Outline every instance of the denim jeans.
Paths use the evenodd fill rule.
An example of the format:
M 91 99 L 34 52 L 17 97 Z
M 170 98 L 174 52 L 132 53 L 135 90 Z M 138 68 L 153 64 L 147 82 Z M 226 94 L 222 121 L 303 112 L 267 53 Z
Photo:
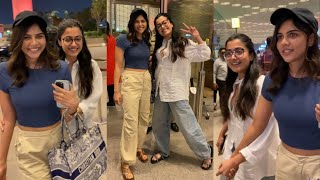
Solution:
M 162 102 L 158 95 L 155 100 L 154 108 L 152 125 L 156 143 L 162 156 L 167 157 L 170 155 L 169 147 L 170 141 L 170 114 L 172 114 L 187 143 L 193 152 L 202 160 L 210 158 L 211 149 L 206 140 L 204 136 L 201 128 L 187 100 L 182 100 L 174 102 Z

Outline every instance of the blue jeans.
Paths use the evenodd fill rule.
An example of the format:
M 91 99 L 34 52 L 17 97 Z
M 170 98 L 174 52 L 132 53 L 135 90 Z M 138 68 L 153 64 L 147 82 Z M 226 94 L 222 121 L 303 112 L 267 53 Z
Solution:
M 197 121 L 195 116 L 187 100 L 182 100 L 174 102 L 164 102 L 160 101 L 159 94 L 155 99 L 152 124 L 154 134 L 156 143 L 162 156 L 167 157 L 170 155 L 169 147 L 170 141 L 170 114 L 172 114 L 187 143 L 193 152 L 202 160 L 210 158 L 211 149 L 204 136 L 201 128 Z

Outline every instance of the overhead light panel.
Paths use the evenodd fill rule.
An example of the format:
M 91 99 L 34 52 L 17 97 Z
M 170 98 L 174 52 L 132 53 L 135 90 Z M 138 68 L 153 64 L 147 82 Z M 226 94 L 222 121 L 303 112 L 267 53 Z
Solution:
M 220 4 L 222 5 L 230 5 L 230 2 L 224 2 L 222 3 Z
M 248 5 L 244 5 L 244 6 L 241 7 L 243 8 L 250 8 L 252 6 Z
M 268 8 L 264 8 L 260 9 L 260 12 L 267 12 L 268 10 Z
M 300 2 L 308 2 L 310 0 L 300 0 Z
M 298 3 L 296 2 L 290 2 L 287 4 L 292 5 L 296 5 Z
M 272 12 L 276 10 L 276 8 L 268 8 L 269 11 Z
M 285 5 L 278 5 L 279 8 L 285 8 L 287 6 Z
M 241 4 L 232 4 L 233 7 L 237 7 L 241 6 Z
M 260 7 L 259 7 L 255 6 L 257 7 L 252 7 L 252 9 L 257 10 L 255 9 L 260 9 Z

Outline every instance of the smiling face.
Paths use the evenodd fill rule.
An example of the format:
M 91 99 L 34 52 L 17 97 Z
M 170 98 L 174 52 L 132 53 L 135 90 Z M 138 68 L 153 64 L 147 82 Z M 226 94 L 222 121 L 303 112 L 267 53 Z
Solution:
M 141 38 L 142 36 L 142 35 L 147 28 L 147 22 L 145 18 L 141 15 L 140 14 L 134 22 L 134 28 L 138 38 Z
M 234 40 L 229 41 L 226 46 L 225 59 L 227 62 L 228 66 L 233 72 L 238 73 L 239 78 L 242 79 L 244 76 L 247 70 L 250 65 L 251 61 L 253 60 L 253 56 L 250 54 L 248 49 L 243 42 L 238 39 L 234 39 Z
M 46 40 L 45 35 L 37 24 L 33 24 L 33 25 L 29 27 L 26 33 L 23 38 L 22 47 L 21 49 L 25 55 L 27 61 L 27 65 L 30 67 L 33 67 L 37 62 L 41 54 L 45 48 L 46 46 Z
M 168 40 L 170 39 L 172 35 L 173 25 L 168 18 L 164 16 L 160 16 L 156 21 L 156 22 L 155 26 L 159 34 L 164 37 L 164 39 Z
M 280 54 L 284 60 L 286 62 L 290 65 L 296 65 L 300 67 L 303 63 L 306 57 L 307 53 L 307 47 L 310 46 L 310 42 L 308 43 L 308 39 L 306 34 L 304 32 L 300 30 L 294 25 L 292 20 L 287 20 L 281 25 L 277 34 L 277 39 L 276 46 Z M 309 38 L 309 41 L 313 39 Z M 311 44 L 312 46 L 312 41 Z
M 77 60 L 77 57 L 80 52 L 81 52 L 83 45 L 83 39 L 81 30 L 77 27 L 67 27 L 64 32 L 61 36 L 61 37 L 58 41 L 59 44 L 62 48 L 66 55 L 66 59 L 70 61 L 74 61 Z

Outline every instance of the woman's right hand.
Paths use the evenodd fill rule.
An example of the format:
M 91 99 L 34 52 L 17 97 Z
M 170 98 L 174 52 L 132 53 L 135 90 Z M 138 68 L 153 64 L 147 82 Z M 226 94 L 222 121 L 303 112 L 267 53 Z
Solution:
M 120 92 L 114 92 L 114 100 L 116 104 L 120 106 L 122 102 L 122 97 Z
M 6 180 L 6 178 L 7 164 L 6 163 L 2 164 L 0 162 L 0 180 Z

